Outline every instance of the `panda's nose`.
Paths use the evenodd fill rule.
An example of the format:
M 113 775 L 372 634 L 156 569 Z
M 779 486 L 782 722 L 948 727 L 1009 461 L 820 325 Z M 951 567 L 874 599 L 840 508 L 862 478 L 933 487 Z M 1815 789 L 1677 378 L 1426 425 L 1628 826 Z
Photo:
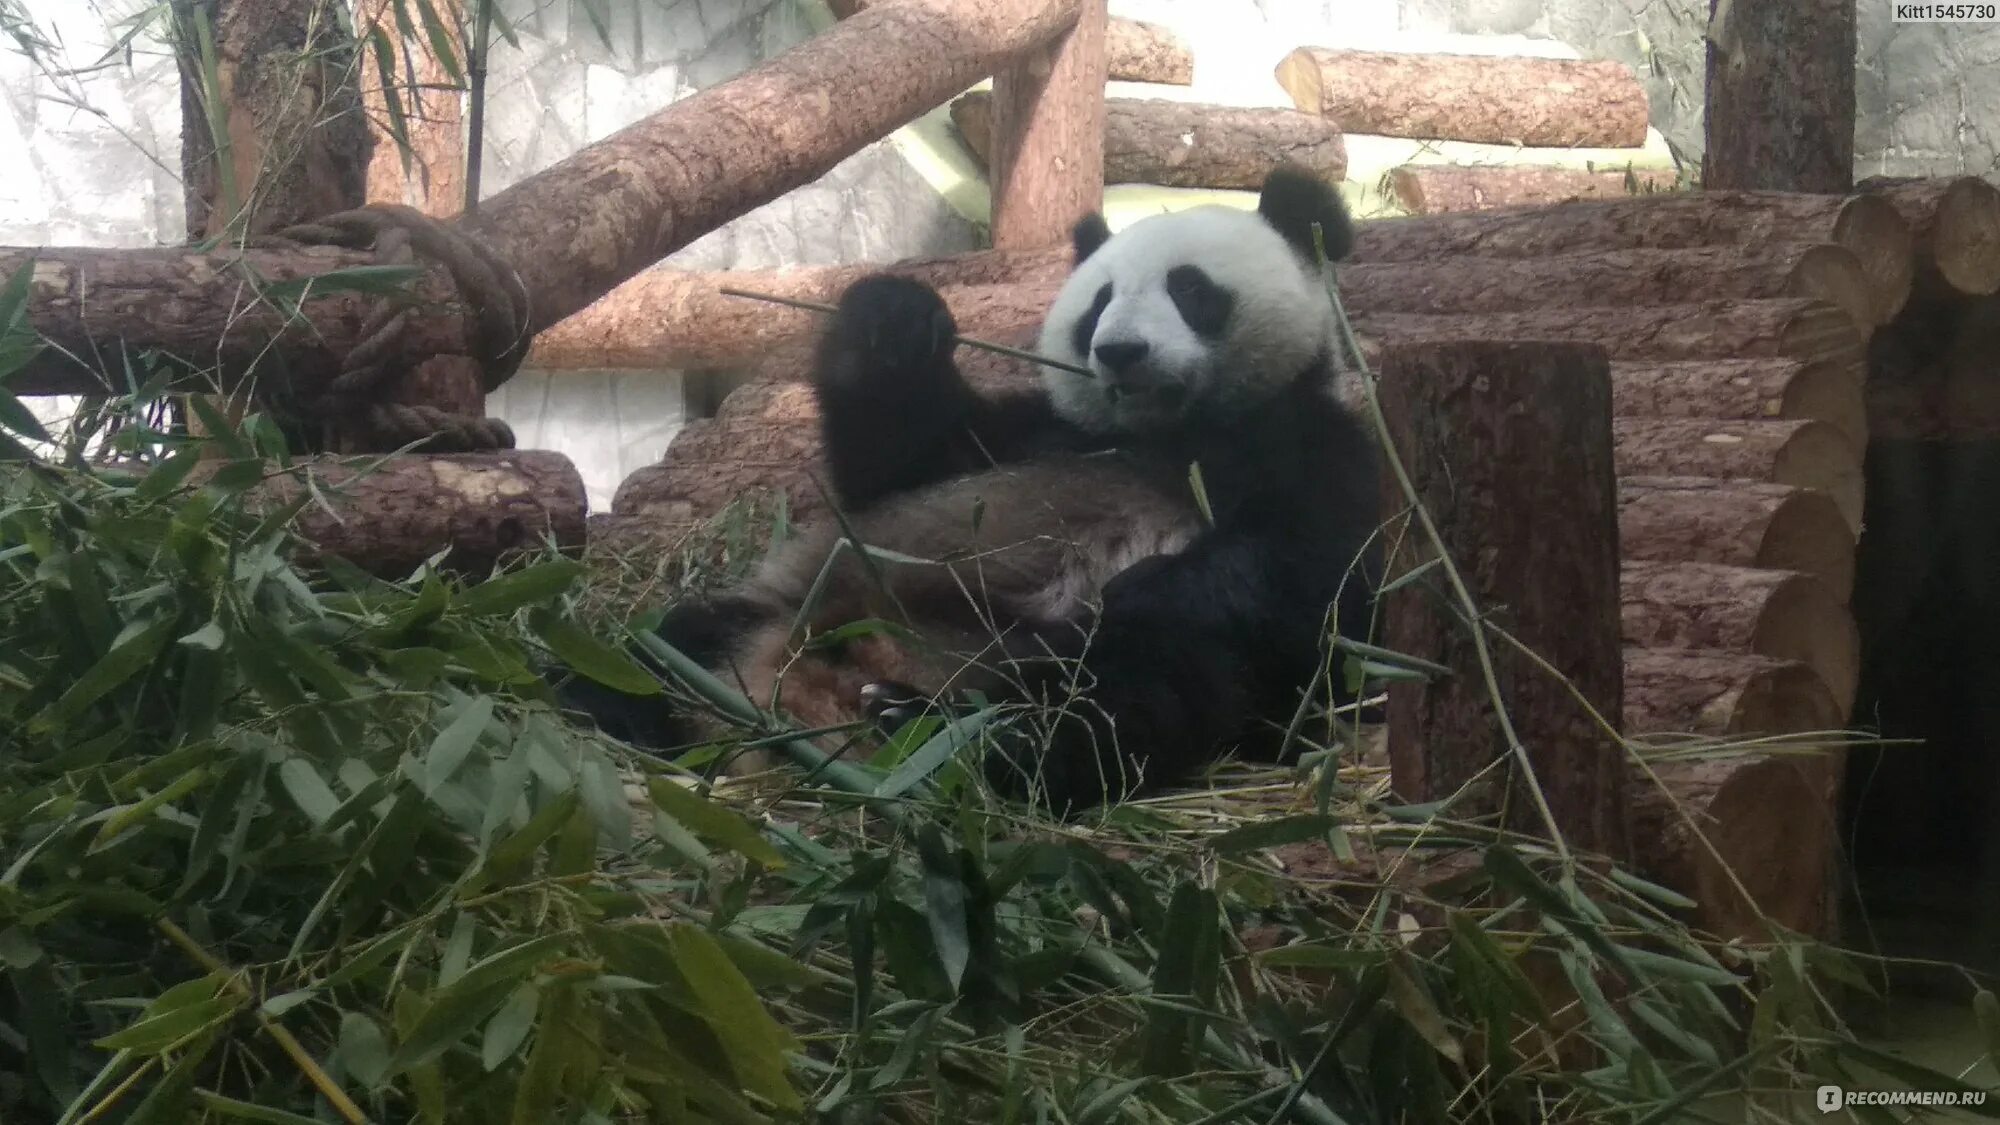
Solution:
M 1149 353 L 1149 345 L 1143 341 L 1133 342 L 1111 342 L 1096 344 L 1093 350 L 1095 358 L 1110 372 L 1122 373 L 1143 359 Z

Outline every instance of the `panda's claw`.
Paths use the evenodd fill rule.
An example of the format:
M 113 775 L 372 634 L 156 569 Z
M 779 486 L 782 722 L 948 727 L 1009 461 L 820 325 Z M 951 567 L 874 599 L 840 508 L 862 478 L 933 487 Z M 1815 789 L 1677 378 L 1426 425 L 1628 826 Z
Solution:
M 956 324 L 947 306 L 933 287 L 915 279 L 886 274 L 877 274 L 858 280 L 843 294 L 828 332 L 833 345 L 848 356 L 847 375 L 867 379 L 929 376 L 948 361 L 956 343 Z
M 879 681 L 867 684 L 860 691 L 860 701 L 864 717 L 879 728 L 884 734 L 892 735 L 934 706 L 933 702 L 915 687 L 895 681 Z

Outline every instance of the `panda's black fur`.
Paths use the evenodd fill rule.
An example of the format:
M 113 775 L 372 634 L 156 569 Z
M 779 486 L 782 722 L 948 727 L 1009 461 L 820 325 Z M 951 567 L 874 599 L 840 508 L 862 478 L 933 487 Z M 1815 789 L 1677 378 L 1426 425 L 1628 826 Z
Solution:
M 1046 357 L 1091 366 L 1094 378 L 1048 367 L 1041 389 L 991 397 L 976 394 L 953 363 L 954 321 L 934 289 L 904 277 L 872 275 L 848 289 L 819 344 L 814 371 L 829 485 L 860 540 L 871 546 L 950 565 L 863 564 L 848 552 L 821 586 L 808 634 L 874 616 L 909 625 L 936 650 L 881 635 L 799 654 L 793 621 L 841 532 L 830 520 L 776 549 L 753 579 L 723 595 L 677 606 L 659 626 L 662 639 L 764 701 L 782 679 L 784 708 L 809 726 L 867 713 L 899 722 L 910 700 L 977 688 L 989 701 L 1052 700 L 1063 705 L 1032 740 L 1034 753 L 989 757 L 987 778 L 1014 793 L 1030 781 L 1056 806 L 1076 808 L 1187 777 L 1233 744 L 1255 753 L 1260 730 L 1282 729 L 1299 709 L 1301 693 L 1330 678 L 1339 702 L 1340 661 L 1326 661 L 1329 622 L 1346 635 L 1366 635 L 1376 577 L 1377 452 L 1370 435 L 1336 397 L 1332 311 L 1315 258 L 1315 227 L 1327 257 L 1338 260 L 1351 245 L 1351 222 L 1335 191 L 1311 173 L 1287 166 L 1270 174 L 1255 213 L 1212 207 L 1148 218 L 1115 237 L 1097 214 L 1076 225 L 1073 274 L 1052 306 L 1039 346 Z M 701 727 L 661 705 L 572 680 L 565 699 L 613 734 L 660 749 L 700 740 Z M 1198 464 L 1212 527 L 1188 487 L 1190 464 Z

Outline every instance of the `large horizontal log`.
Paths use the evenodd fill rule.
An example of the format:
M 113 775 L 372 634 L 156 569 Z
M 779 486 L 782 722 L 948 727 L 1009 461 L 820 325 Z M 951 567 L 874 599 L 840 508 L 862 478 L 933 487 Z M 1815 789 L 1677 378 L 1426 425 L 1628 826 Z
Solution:
M 374 263 L 374 256 L 326 248 L 203 252 L 181 249 L 49 248 L 0 248 L 0 276 L 9 276 L 33 260 L 29 321 L 48 345 L 8 381 L 18 395 L 125 393 L 124 372 L 146 369 L 137 353 L 149 351 L 183 372 L 178 386 L 191 390 L 230 386 L 272 352 L 285 352 L 294 377 L 310 380 L 335 370 L 336 358 L 358 343 L 375 299 L 328 283 L 310 288 L 309 279 Z M 421 313 L 411 318 L 402 354 L 417 357 L 469 349 L 469 328 L 454 288 L 439 270 L 422 276 L 412 293 Z M 290 315 L 273 300 L 259 295 L 275 291 L 295 299 L 303 292 L 305 317 Z
M 729 368 L 745 366 L 776 348 L 815 336 L 825 324 L 824 314 L 722 293 L 726 288 L 830 305 L 859 278 L 879 271 L 921 279 L 946 292 L 1008 284 L 1051 296 L 1070 267 L 1070 249 L 1062 247 L 1043 251 L 982 251 L 946 257 L 906 260 L 884 265 L 818 266 L 751 271 L 647 270 L 536 339 L 527 364 L 547 371 L 616 368 Z
M 1620 475 L 1697 477 L 1776 484 L 1821 491 L 1835 503 L 1853 531 L 1859 530 L 1865 492 L 1862 469 L 1862 453 L 1829 424 L 1815 421 L 1733 421 L 1669 418 L 1615 418 L 1613 426 Z
M 531 331 L 539 332 L 590 304 L 623 281 L 717 227 L 826 174 L 838 163 L 1061 33 L 1078 19 L 1077 0 L 987 0 L 971 5 L 936 0 L 876 4 L 770 60 L 653 113 L 485 200 L 465 226 L 491 242 L 513 264 L 533 301 Z
M 1760 920 L 1765 917 L 1791 933 L 1824 934 L 1833 919 L 1832 858 L 1836 853 L 1838 776 L 1844 756 L 1837 743 L 1731 756 L 1650 761 L 1651 777 L 1635 766 L 1626 794 L 1638 870 L 1697 901 L 1701 927 L 1726 940 L 1769 941 L 1781 937 Z
M 1919 278 L 1928 288 L 1945 287 L 1960 294 L 1978 296 L 2000 292 L 2000 188 L 1976 175 L 1922 179 L 1881 188 L 1879 194 L 1896 206 L 1911 226 Z
M 1434 216 L 1377 219 L 1358 223 L 1354 262 L 1436 262 L 1468 257 L 1514 258 L 1617 249 L 1671 249 L 1709 245 L 1754 246 L 1771 243 L 1830 242 L 1849 248 L 1868 275 L 1881 302 L 1875 321 L 1886 322 L 1900 310 L 1911 289 L 1913 246 L 1909 224 L 1890 201 L 1873 195 L 1835 196 L 1753 192 L 1670 193 L 1616 200 L 1584 200 L 1547 207 L 1522 207 Z
M 1619 417 L 1694 418 L 1739 421 L 1815 420 L 1831 424 L 1858 449 L 1867 443 L 1869 428 L 1862 385 L 1855 371 L 1842 364 L 1778 358 L 1656 362 L 1630 361 L 1613 364 L 1614 414 Z
M 1857 381 L 1862 378 L 1863 344 L 1853 321 L 1836 307 L 1816 299 L 1782 298 L 1600 308 L 1545 307 L 1507 312 L 1440 315 L 1365 313 L 1355 317 L 1356 328 L 1379 343 L 1421 339 L 1569 339 L 1601 343 L 1615 361 L 1672 361 L 1779 357 L 1838 365 Z
M 1720 299 L 1818 298 L 1847 312 L 1864 337 L 1875 326 L 1875 292 L 1852 252 L 1831 243 L 1774 243 L 1754 247 L 1704 246 L 1681 249 L 1600 250 L 1526 259 L 1454 257 L 1433 262 L 1354 263 L 1339 270 L 1343 298 L 1351 312 L 1455 314 L 1684 303 Z
M 1549 147 L 1640 147 L 1647 141 L 1648 111 L 1644 89 L 1629 67 L 1613 61 L 1387 52 L 1301 47 L 1286 55 L 1276 67 L 1276 78 L 1299 109 L 1336 120 L 1347 132 L 1413 138 Z
M 1624 653 L 1625 689 L 1624 715 L 1627 735 L 1680 735 L 1717 739 L 1745 739 L 1833 731 L 1842 727 L 1840 708 L 1820 676 L 1804 662 L 1717 650 L 1627 648 Z
M 1477 165 L 1405 164 L 1389 171 L 1390 190 L 1400 207 L 1413 215 L 1432 215 L 1520 206 L 1544 206 L 1584 199 L 1618 199 L 1677 190 L 1677 173 L 1663 169 L 1594 170 L 1553 165 Z
M 1131 183 L 1193 188 L 1255 190 L 1274 166 L 1287 161 L 1306 166 L 1333 183 L 1345 178 L 1347 166 L 1346 144 L 1339 126 L 1325 119 L 1287 109 L 1225 106 L 1155 98 L 1107 98 L 1104 173 L 1106 183 Z M 952 102 L 950 116 L 973 154 L 982 164 L 990 160 L 991 94 L 973 90 Z
M 265 508 L 297 501 L 308 485 L 325 503 L 309 503 L 296 519 L 296 530 L 309 547 L 300 558 L 309 565 L 323 556 L 336 556 L 371 573 L 388 578 L 405 577 L 430 557 L 449 549 L 442 566 L 481 577 L 497 563 L 520 551 L 534 552 L 551 543 L 561 548 L 582 547 L 586 534 L 587 498 L 582 478 L 568 457 L 550 451 L 510 451 L 501 453 L 412 455 L 383 458 L 317 458 L 303 461 L 294 473 L 276 475 L 248 495 L 249 503 Z
M 1823 492 L 1782 485 L 1683 477 L 1626 476 L 1619 479 L 1619 527 L 1622 558 L 1656 562 L 1708 562 L 1747 567 L 1797 571 L 1817 576 L 1844 602 L 1853 587 L 1857 536 L 1836 503 Z
M 1805 574 L 1707 563 L 1667 563 L 1626 560 L 1622 565 L 1621 584 L 1625 644 L 1645 648 L 1704 648 L 1804 662 L 1824 681 L 1839 706 L 1843 722 L 1853 701 L 1860 658 L 1858 633 L 1852 616 L 1820 579 Z
M 1193 82 L 1193 59 L 1191 52 L 1170 29 L 1152 23 L 1113 16 L 1108 23 L 1106 40 L 1108 77 L 1112 80 L 1187 86 Z M 877 5 L 881 0 L 829 0 L 829 6 L 837 18 L 845 19 Z

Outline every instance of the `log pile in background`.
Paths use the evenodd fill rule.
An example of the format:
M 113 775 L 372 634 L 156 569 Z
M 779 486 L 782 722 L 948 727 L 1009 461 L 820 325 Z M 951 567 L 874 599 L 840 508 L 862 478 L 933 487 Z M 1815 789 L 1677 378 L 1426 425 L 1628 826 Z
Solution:
M 1955 260 L 1933 274 L 1961 310 L 1982 297 L 1949 287 L 2000 269 L 1999 249 L 1983 256 L 1933 244 L 1939 230 L 1978 229 L 1977 221 L 1924 213 L 1922 200 L 1982 199 L 1983 190 L 1942 185 L 1845 198 L 1745 193 L 1673 194 L 1362 223 L 1355 258 L 1338 272 L 1344 297 L 1368 343 L 1464 339 L 1582 340 L 1603 345 L 1611 357 L 1614 454 L 1619 478 L 1626 731 L 1643 738 L 1792 736 L 1841 728 L 1852 713 L 1860 655 L 1849 592 L 1856 587 L 1856 531 L 1863 502 L 1863 452 L 1881 440 L 1870 373 L 1894 347 L 1929 347 L 1905 366 L 1936 373 L 1926 411 L 1940 419 L 1947 355 L 1959 354 L 1961 395 L 2000 402 L 2000 378 L 1973 316 L 1912 328 L 1940 297 L 1910 298 L 1918 260 Z M 758 377 L 728 398 L 716 418 L 691 425 L 659 465 L 628 478 L 613 508 L 677 521 L 701 518 L 750 488 L 777 488 L 808 513 L 822 504 L 808 473 L 818 452 L 812 404 L 804 377 L 810 318 L 799 318 L 788 341 L 769 337 L 727 359 Z M 1768 907 L 1781 922 L 1809 929 L 1824 918 L 1823 855 L 1830 846 L 1832 765 L 1779 756 L 1658 770 L 1726 856 L 1779 871 Z M 977 283 L 944 287 L 964 334 L 1026 346 L 1066 264 L 1053 255 L 1002 279 L 975 254 Z M 1034 377 L 1025 363 L 962 349 L 959 357 L 978 382 L 997 384 Z M 1720 878 L 1706 860 L 1687 851 L 1675 877 L 1711 890 Z M 1634 807 L 1675 833 L 1661 799 L 1633 791 Z M 769 275 L 738 280 L 746 289 L 782 287 Z M 686 330 L 660 322 L 656 338 L 685 338 Z M 838 276 L 816 281 L 837 294 Z
M 1192 52 L 1172 30 L 1157 24 L 1114 16 L 1108 22 L 1106 44 L 1109 80 L 1184 86 L 1192 85 L 1194 64 Z M 874 0 L 829 0 L 829 6 L 837 18 L 844 19 L 873 6 Z
M 1399 206 L 1410 215 L 1430 215 L 1528 205 L 1548 205 L 1586 199 L 1611 199 L 1676 191 L 1677 174 L 1662 169 L 1594 170 L 1557 166 L 1408 164 L 1389 171 L 1389 190 Z

